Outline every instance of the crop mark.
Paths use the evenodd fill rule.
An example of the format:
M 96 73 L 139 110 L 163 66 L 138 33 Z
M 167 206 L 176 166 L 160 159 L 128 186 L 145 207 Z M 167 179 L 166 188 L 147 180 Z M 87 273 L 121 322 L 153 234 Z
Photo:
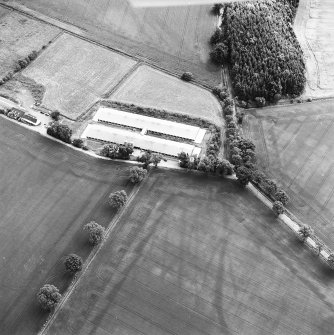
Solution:
M 291 180 L 288 186 L 290 189 L 293 183 L 305 166 L 305 162 L 306 163 L 317 148 L 318 145 L 315 146 L 314 146 L 312 151 L 311 149 L 309 153 L 307 156 L 304 160 L 297 172 L 296 174 Z M 334 120 L 332 120 L 330 124 L 327 126 L 323 132 L 320 137 L 320 140 L 317 141 L 317 144 L 318 144 L 322 141 L 324 136 L 326 136 L 327 133 L 332 126 L 334 122 Z M 320 123 L 317 123 L 316 128 L 318 128 L 319 124 Z
M 183 47 L 185 39 L 185 35 L 188 23 L 190 11 L 191 6 L 188 6 L 187 9 L 187 13 L 184 22 L 182 34 L 182 38 L 179 49 L 177 55 L 178 61 L 178 65 L 180 64 L 181 56 L 183 49 Z

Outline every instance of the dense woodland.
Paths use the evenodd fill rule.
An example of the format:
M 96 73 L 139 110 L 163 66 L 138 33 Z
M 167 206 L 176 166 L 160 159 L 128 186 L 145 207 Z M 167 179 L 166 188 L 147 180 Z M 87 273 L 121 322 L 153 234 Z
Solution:
M 213 46 L 211 57 L 214 62 L 221 64 L 228 62 L 230 69 L 234 92 L 241 100 L 256 100 L 256 98 L 264 98 L 270 101 L 277 101 L 283 96 L 297 96 L 302 93 L 305 83 L 305 65 L 302 50 L 294 33 L 292 25 L 298 4 L 298 0 L 268 0 L 249 3 L 230 3 L 223 7 L 223 17 L 221 29 L 217 30 L 210 40 Z

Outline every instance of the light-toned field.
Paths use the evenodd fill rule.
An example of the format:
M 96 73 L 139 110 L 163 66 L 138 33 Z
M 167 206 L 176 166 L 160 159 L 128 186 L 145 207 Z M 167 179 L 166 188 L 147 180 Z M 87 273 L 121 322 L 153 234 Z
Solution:
M 265 170 L 288 192 L 292 199 L 290 209 L 306 223 L 314 227 L 317 234 L 334 249 L 334 159 L 334 100 L 309 103 L 284 107 L 260 109 L 246 117 L 245 132 L 256 144 L 260 167 Z
M 81 227 L 93 219 L 105 227 L 109 224 L 115 213 L 106 202 L 108 193 L 125 188 L 129 195 L 132 188 L 128 181 L 128 170 L 125 164 L 116 162 L 95 159 L 42 136 L 0 116 L 0 188 L 1 192 L 0 211 L 0 252 L 1 256 L 0 279 L 0 335 L 36 335 L 49 314 L 40 310 L 36 299 L 36 295 L 40 287 L 46 283 L 57 285 L 62 294 L 73 278 L 64 272 L 63 258 L 70 253 L 75 253 L 85 259 L 92 249 L 87 242 L 87 236 Z
M 316 98 L 327 97 L 334 97 L 334 9 L 334 1 L 330 0 L 300 0 L 299 6 L 294 26 L 298 39 L 303 49 L 305 57 L 307 73 L 306 72 L 307 82 L 305 92 L 303 96 Z
M 133 6 L 138 7 L 160 7 L 177 6 L 198 5 L 204 5 L 202 4 L 212 5 L 212 0 L 129 0 Z M 220 0 L 220 3 L 233 2 L 243 1 L 245 0 Z M 248 0 L 251 1 L 258 1 L 256 0 Z
M 238 186 L 236 182 L 176 171 L 155 171 L 144 184 L 120 221 L 118 225 L 58 315 L 48 332 L 49 335 L 86 335 L 90 334 L 119 335 L 233 335 L 295 335 L 332 334 L 334 322 L 333 274 L 279 224 L 271 211 L 249 193 Z
M 220 81 L 220 69 L 209 62 L 209 48 L 208 40 L 217 26 L 217 18 L 210 13 L 212 5 L 184 6 L 180 7 L 138 8 L 132 7 L 129 1 L 121 0 L 55 0 L 51 1 L 39 0 L 16 0 L 15 2 L 45 14 L 73 24 L 86 30 L 91 37 L 112 47 L 117 48 L 177 73 L 188 71 L 193 72 L 198 80 L 206 84 L 216 86 Z
M 23 71 L 24 75 L 33 79 L 39 84 L 45 85 L 46 90 L 42 104 L 52 110 L 58 110 L 64 115 L 72 119 L 76 119 L 80 115 L 91 105 L 98 100 L 100 96 L 110 90 L 130 69 L 136 62 L 128 58 L 67 34 L 64 34 L 55 41 L 33 64 Z
M 132 103 L 136 105 L 160 109 L 164 109 L 171 112 L 175 112 L 208 119 L 208 120 L 217 124 L 221 124 L 221 107 L 217 100 L 211 93 L 206 90 L 154 69 L 147 66 L 140 66 L 109 98 L 110 100 L 128 103 Z
M 59 29 L 19 14 L 15 12 L 5 13 L 8 11 L 0 7 L 0 40 L 1 44 L 0 53 L 0 79 L 9 72 L 13 72 L 17 61 L 28 56 L 33 51 L 39 51 L 42 47 L 47 44 L 60 33 Z

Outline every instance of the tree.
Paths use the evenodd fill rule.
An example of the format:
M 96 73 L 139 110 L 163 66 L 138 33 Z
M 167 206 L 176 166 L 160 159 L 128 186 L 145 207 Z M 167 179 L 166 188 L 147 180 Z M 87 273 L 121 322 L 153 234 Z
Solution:
M 233 164 L 237 167 L 240 167 L 242 165 L 243 161 L 241 156 L 237 154 L 233 154 L 231 157 L 231 160 Z
M 309 237 L 314 234 L 314 232 L 312 228 L 311 227 L 307 225 L 303 225 L 298 231 L 298 236 L 301 241 L 305 241 L 306 238 Z
M 180 164 L 179 162 L 180 167 L 184 168 L 188 168 L 189 164 L 190 158 L 188 154 L 184 152 L 182 152 L 178 154 L 178 158 L 180 162 Z
M 224 36 L 220 28 L 217 28 L 213 34 L 210 39 L 210 44 L 213 45 L 214 45 L 218 43 L 223 41 L 224 37 Z
M 277 190 L 277 185 L 273 180 L 267 179 L 261 184 L 261 185 L 266 194 L 271 195 L 269 196 L 274 196 Z M 277 200 L 281 201 L 278 199 L 277 199 Z
M 252 177 L 253 171 L 250 169 L 244 166 L 241 166 L 236 168 L 236 176 L 238 181 L 242 186 L 246 186 L 252 179 Z
M 134 151 L 134 147 L 132 143 L 124 143 L 123 145 L 119 145 L 118 154 L 116 158 L 121 159 L 128 160 L 133 152 Z
M 81 257 L 75 254 L 71 254 L 67 256 L 64 262 L 64 264 L 66 271 L 72 273 L 70 274 L 74 274 L 82 270 L 83 261 Z
M 55 121 L 59 121 L 60 117 L 60 112 L 58 111 L 52 111 L 50 115 L 53 120 Z
M 62 125 L 57 122 L 53 122 L 47 129 L 47 134 L 61 140 L 62 141 L 67 143 L 71 143 L 72 130 L 66 125 Z
M 233 166 L 228 160 L 224 159 L 217 159 L 216 166 L 216 172 L 220 175 L 224 175 L 222 176 L 228 175 L 232 175 L 233 173 Z
M 220 11 L 223 6 L 223 5 L 219 3 L 215 3 L 212 8 L 211 10 L 212 14 L 217 15 L 221 14 L 220 13 Z
M 237 121 L 240 126 L 243 122 L 244 116 L 245 115 L 244 112 L 237 112 L 236 115 Z
M 278 215 L 283 214 L 284 212 L 284 208 L 283 204 L 279 201 L 275 201 L 272 208 L 275 214 Z
M 126 192 L 123 190 L 119 191 L 117 191 L 109 195 L 109 202 L 110 206 L 115 208 L 118 209 L 124 206 L 126 203 L 128 199 Z
M 227 62 L 228 62 L 228 49 L 227 45 L 223 42 L 219 42 L 221 43 L 216 44 L 213 49 L 210 53 L 210 58 L 212 61 L 213 62 L 218 65 L 222 65 Z
M 83 148 L 84 144 L 83 140 L 79 138 L 75 139 L 74 138 L 72 142 L 73 146 L 74 146 L 78 148 Z
M 59 292 L 58 287 L 57 289 L 54 285 L 46 284 L 38 291 L 37 298 L 40 305 L 43 309 L 49 311 L 53 309 L 61 299 L 61 295 Z
M 205 173 L 213 172 L 215 168 L 215 162 L 213 160 L 206 156 L 205 156 L 201 158 L 198 164 L 197 169 L 200 171 L 207 172 Z
M 290 200 L 289 197 L 285 191 L 281 189 L 279 189 L 275 194 L 275 196 L 276 200 L 281 201 L 284 206 L 288 204 L 289 200 Z
M 167 161 L 162 155 L 157 153 L 153 153 L 151 156 L 150 163 L 154 165 L 154 167 L 157 167 L 158 165 L 162 160 Z
M 251 180 L 257 184 L 261 184 L 264 180 L 268 179 L 267 178 L 264 173 L 258 170 L 255 170 L 253 174 L 253 179 Z
M 152 164 L 156 167 L 162 161 L 160 160 L 164 160 L 166 161 L 162 155 L 157 153 L 153 153 L 150 151 L 145 151 L 141 156 L 137 157 L 137 161 L 143 163 L 143 167 L 144 169 L 148 169 L 149 165 Z
M 263 97 L 255 97 L 255 100 L 254 98 L 257 107 L 264 107 L 266 104 L 266 99 Z
M 84 226 L 83 229 L 84 230 L 89 232 L 89 243 L 93 245 L 97 245 L 98 244 L 103 240 L 105 232 L 105 228 L 94 221 L 91 221 Z
M 145 178 L 147 174 L 147 170 L 141 167 L 136 167 L 138 166 L 130 168 L 130 181 L 135 184 L 135 183 L 139 183 Z
M 119 150 L 119 146 L 115 144 L 105 144 L 100 153 L 101 156 L 112 158 L 116 158 Z
M 190 72 L 184 72 L 181 77 L 182 80 L 189 82 L 192 80 L 193 80 L 193 74 Z

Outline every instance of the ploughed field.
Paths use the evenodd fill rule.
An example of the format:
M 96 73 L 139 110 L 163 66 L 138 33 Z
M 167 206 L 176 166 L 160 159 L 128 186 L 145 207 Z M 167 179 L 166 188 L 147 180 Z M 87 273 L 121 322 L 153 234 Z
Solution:
M 210 14 L 211 5 L 184 6 L 149 8 L 151 7 L 139 8 L 132 7 L 130 1 L 116 0 L 71 0 L 55 0 L 46 2 L 45 0 L 19 0 L 14 2 L 24 5 L 34 10 L 74 25 L 84 29 L 90 37 L 110 46 L 121 50 L 178 73 L 189 71 L 193 72 L 198 80 L 206 84 L 217 85 L 220 80 L 220 69 L 209 62 L 209 52 L 210 48 L 208 41 L 217 25 L 217 17 Z
M 84 224 L 94 220 L 105 226 L 111 221 L 114 213 L 105 202 L 109 192 L 122 189 L 131 190 L 127 183 L 128 172 L 125 164 L 108 161 L 97 160 L 30 131 L 1 117 L 0 122 L 0 191 L 1 195 L 0 210 L 1 214 L 0 223 L 1 232 L 0 237 L 1 262 L 0 275 L 0 335 L 23 335 L 36 334 L 46 320 L 47 313 L 41 311 L 36 299 L 36 295 L 40 287 L 46 283 L 55 284 L 63 294 L 72 277 L 64 273 L 63 257 L 70 253 L 75 253 L 85 259 L 91 250 L 91 246 L 87 242 L 87 234 L 81 230 Z
M 334 50 L 334 2 L 331 0 L 300 0 L 296 18 L 294 24 L 294 29 L 304 52 L 306 63 L 306 73 L 307 83 L 304 94 L 305 97 L 334 97 L 334 60 L 333 56 Z
M 292 198 L 289 207 L 295 215 L 301 218 L 303 222 L 314 227 L 316 234 L 327 243 L 330 247 L 334 248 L 334 227 L 333 223 L 334 215 L 334 127 L 333 100 L 308 103 L 299 105 L 281 106 L 274 108 L 259 109 L 248 114 L 244 127 L 245 135 L 253 140 L 256 145 L 260 168 L 264 170 L 286 190 Z
M 149 334 L 211 335 L 232 334 L 281 334 L 290 335 L 332 334 L 334 322 L 333 274 L 283 227 L 276 220 L 273 213 L 247 191 L 240 188 L 236 182 L 186 172 L 153 170 L 108 239 L 48 330 L 48 335 L 89 334 Z

